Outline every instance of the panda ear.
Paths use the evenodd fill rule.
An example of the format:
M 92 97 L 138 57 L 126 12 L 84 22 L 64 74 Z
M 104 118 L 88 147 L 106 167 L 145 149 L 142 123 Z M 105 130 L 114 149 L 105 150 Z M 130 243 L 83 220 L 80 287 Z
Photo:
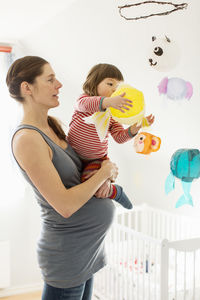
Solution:
M 170 44 L 171 40 L 166 36 L 165 35 L 167 42 L 169 42 Z
M 156 37 L 154 36 L 152 36 L 152 41 L 155 41 L 156 39 Z

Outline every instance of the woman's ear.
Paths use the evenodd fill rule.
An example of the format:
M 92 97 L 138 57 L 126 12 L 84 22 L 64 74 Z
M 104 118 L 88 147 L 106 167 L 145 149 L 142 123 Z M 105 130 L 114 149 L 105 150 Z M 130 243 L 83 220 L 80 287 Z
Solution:
M 28 83 L 24 81 L 22 82 L 20 88 L 21 86 L 21 90 L 22 96 L 29 95 L 33 94 L 32 93 L 32 91 L 30 87 L 29 83 Z

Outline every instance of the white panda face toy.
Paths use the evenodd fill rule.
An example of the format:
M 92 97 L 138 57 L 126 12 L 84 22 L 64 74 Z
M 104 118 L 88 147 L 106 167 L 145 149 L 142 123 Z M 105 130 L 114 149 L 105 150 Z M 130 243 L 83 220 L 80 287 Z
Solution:
M 154 35 L 152 38 L 152 46 L 148 61 L 151 67 L 159 71 L 168 71 L 172 69 L 178 64 L 180 56 L 180 52 L 178 47 L 176 43 L 172 41 L 166 36 L 163 38 L 156 38 Z

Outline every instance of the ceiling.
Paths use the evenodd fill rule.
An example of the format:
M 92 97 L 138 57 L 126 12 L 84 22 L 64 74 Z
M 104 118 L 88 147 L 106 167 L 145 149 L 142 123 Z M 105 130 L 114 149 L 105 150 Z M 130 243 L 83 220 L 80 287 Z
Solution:
M 0 42 L 5 42 L 3 43 L 19 40 L 35 30 L 42 25 L 46 23 L 57 14 L 58 14 L 64 10 L 76 0 L 31 0 L 0 0 Z

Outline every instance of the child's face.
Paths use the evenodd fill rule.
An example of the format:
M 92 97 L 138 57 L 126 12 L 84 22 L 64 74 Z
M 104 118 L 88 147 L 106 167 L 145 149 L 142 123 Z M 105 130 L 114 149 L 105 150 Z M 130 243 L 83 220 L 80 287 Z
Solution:
M 111 95 L 116 89 L 120 82 L 119 80 L 111 78 L 106 78 L 100 82 L 97 87 L 97 90 L 98 96 L 110 97 Z

